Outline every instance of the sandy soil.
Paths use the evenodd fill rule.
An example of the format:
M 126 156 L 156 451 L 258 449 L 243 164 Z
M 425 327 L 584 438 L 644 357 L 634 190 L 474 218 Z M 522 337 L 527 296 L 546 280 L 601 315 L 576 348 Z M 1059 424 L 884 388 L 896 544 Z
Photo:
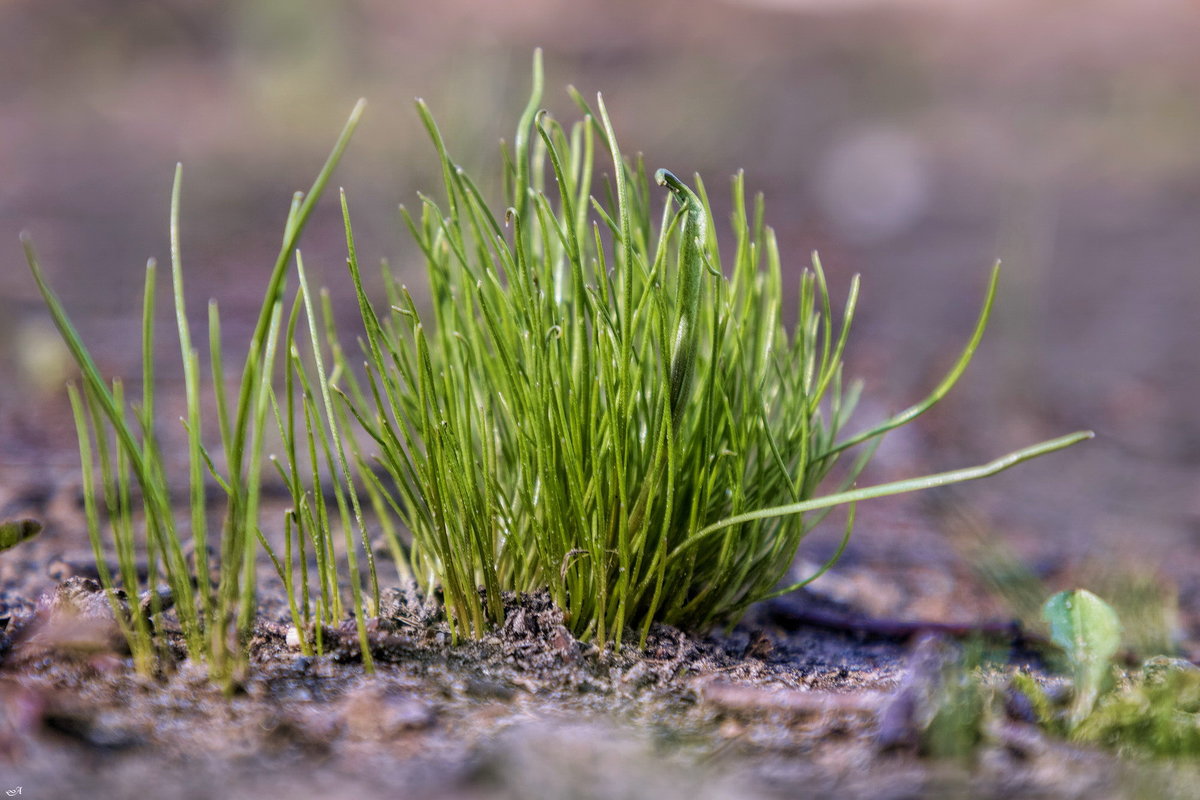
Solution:
M 252 667 L 232 697 L 225 697 L 187 660 L 173 664 L 157 679 L 138 678 L 107 640 L 115 635 L 107 602 L 88 579 L 72 578 L 44 600 L 36 618 L 17 619 L 0 674 L 0 756 L 6 781 L 34 797 L 134 797 L 150 789 L 158 797 L 246 797 L 281 791 L 303 796 L 492 798 L 497 797 L 791 797 L 809 793 L 896 798 L 966 792 L 975 797 L 1120 797 L 1121 768 L 1101 753 L 1073 750 L 1047 739 L 1021 719 L 995 719 L 987 742 L 968 763 L 924 758 L 918 753 L 920 705 L 954 646 L 944 639 L 922 638 L 911 656 L 903 638 L 841 633 L 797 623 L 798 614 L 831 605 L 812 594 L 761 608 L 729 635 L 699 638 L 668 628 L 655 628 L 644 651 L 600 649 L 574 641 L 545 597 L 511 599 L 504 628 L 480 641 L 450 647 L 445 626 L 403 592 L 391 591 L 384 616 L 372 623 L 376 675 L 364 675 L 353 627 L 327 632 L 331 650 L 323 657 L 305 657 L 286 645 L 284 625 L 262 622 L 250 646 Z M 1013 659 L 1036 666 L 1037 657 L 1017 647 Z
M 863 798 L 963 797 L 1138 798 L 1137 788 L 1152 782 L 1159 797 L 1188 797 L 1189 769 L 1119 761 L 1100 751 L 1076 748 L 1042 735 L 1018 706 L 988 719 L 983 740 L 968 759 L 934 758 L 922 750 L 921 728 L 941 694 L 943 675 L 969 638 L 986 634 L 995 683 L 1017 665 L 1047 676 L 1040 646 L 999 614 L 977 576 L 960 564 L 931 565 L 918 556 L 946 546 L 945 539 L 903 504 L 886 509 L 888 519 L 907 528 L 907 558 L 878 561 L 861 552 L 811 589 L 755 607 L 734 630 L 700 635 L 656 626 L 644 650 L 602 648 L 574 640 L 546 597 L 506 598 L 506 625 L 480 641 L 453 644 L 439 613 L 410 590 L 389 589 L 370 634 L 377 673 L 365 675 L 353 623 L 325 631 L 327 654 L 308 658 L 286 642 L 289 621 L 277 582 L 264 572 L 260 621 L 250 645 L 251 667 L 228 698 L 186 657 L 177 636 L 159 677 L 136 676 L 86 554 L 63 549 L 68 517 L 78 518 L 74 491 L 47 504 L 62 516 L 51 531 L 16 548 L 0 564 L 6 632 L 0 646 L 0 779 L 31 797 L 203 797 L 252 798 L 279 791 L 305 797 L 561 798 L 566 797 L 744 798 L 842 795 Z

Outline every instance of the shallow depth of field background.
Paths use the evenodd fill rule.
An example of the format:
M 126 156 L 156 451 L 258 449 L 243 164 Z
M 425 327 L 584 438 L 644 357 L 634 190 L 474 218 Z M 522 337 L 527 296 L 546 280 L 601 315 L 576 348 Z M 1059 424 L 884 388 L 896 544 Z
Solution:
M 878 480 L 975 463 L 1041 438 L 1091 426 L 1098 440 L 954 495 L 1034 568 L 1051 577 L 1085 561 L 1148 571 L 1175 582 L 1193 608 L 1200 588 L 1200 163 L 1200 7 L 1186 0 L 668 0 L 391 3 L 380 0 L 259 0 L 236 2 L 85 0 L 2 0 L 0 8 L 0 457 L 4 478 L 61 475 L 76 465 L 59 356 L 16 237 L 30 230 L 50 275 L 108 373 L 135 376 L 138 302 L 145 258 L 167 259 L 167 200 L 175 161 L 184 162 L 183 247 L 191 308 L 199 320 L 209 296 L 220 300 L 229 342 L 245 336 L 278 245 L 291 191 L 307 187 L 357 97 L 368 97 L 369 112 L 334 184 L 346 187 L 365 258 L 386 257 L 420 287 L 419 264 L 394 211 L 421 190 L 438 193 L 439 172 L 411 105 L 414 95 L 427 99 L 462 164 L 498 176 L 498 139 L 509 138 L 527 91 L 531 51 L 541 45 L 547 58 L 546 105 L 565 121 L 575 117 L 564 87 L 603 92 L 625 149 L 682 175 L 700 171 L 724 214 L 728 175 L 744 168 L 750 189 L 763 191 L 793 278 L 817 248 L 840 298 L 855 271 L 864 276 L 861 310 L 849 357 L 851 372 L 868 380 L 862 423 L 911 403 L 932 386 L 968 335 L 993 260 L 1006 263 L 996 318 L 975 364 L 946 404 L 885 446 L 870 477 Z M 910 551 L 911 517 L 912 503 L 866 507 L 848 564 L 871 553 L 954 565 L 953 548 Z M 301 247 L 352 325 L 338 214 L 331 195 L 320 209 Z M 829 551 L 831 532 L 814 538 L 809 558 Z M 163 361 L 166 380 L 178 379 L 175 361 Z

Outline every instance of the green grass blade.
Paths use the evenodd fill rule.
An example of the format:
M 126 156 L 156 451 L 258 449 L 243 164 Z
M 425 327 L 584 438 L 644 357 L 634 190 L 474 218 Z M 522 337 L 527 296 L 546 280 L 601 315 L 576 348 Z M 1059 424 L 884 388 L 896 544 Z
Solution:
M 923 477 L 892 482 L 875 486 L 838 493 L 802 502 L 761 509 L 734 516 L 706 526 L 688 539 L 671 553 L 671 559 L 680 557 L 716 533 L 726 528 L 748 522 L 789 515 L 893 495 L 933 488 L 995 475 L 1025 461 L 1060 450 L 1094 437 L 1092 431 L 1081 431 L 1021 449 L 979 466 L 954 470 Z

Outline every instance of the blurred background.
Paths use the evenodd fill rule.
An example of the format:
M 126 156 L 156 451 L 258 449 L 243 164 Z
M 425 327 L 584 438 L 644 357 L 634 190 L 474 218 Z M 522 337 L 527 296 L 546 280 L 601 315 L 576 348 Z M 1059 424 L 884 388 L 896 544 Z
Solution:
M 868 383 L 861 423 L 911 404 L 932 386 L 968 336 L 994 259 L 1005 262 L 998 312 L 975 363 L 944 405 L 889 441 L 871 475 L 879 480 L 976 463 L 1041 438 L 1093 427 L 1098 440 L 930 503 L 912 499 L 865 506 L 843 576 L 884 562 L 908 567 L 907 588 L 862 601 L 872 612 L 954 616 L 967 593 L 938 583 L 964 571 L 963 547 L 999 542 L 1050 583 L 1114 565 L 1180 591 L 1185 611 L 1200 606 L 1200 194 L 1200 8 L 1189 0 L 531 0 L 520 3 L 269 0 L 230 1 L 0 0 L 0 467 L 0 482 L 61 481 L 77 464 L 62 383 L 69 374 L 18 245 L 18 231 L 30 231 L 52 280 L 109 374 L 137 375 L 137 313 L 145 259 L 167 257 L 168 200 L 174 164 L 183 161 L 183 249 L 191 308 L 199 318 L 210 296 L 220 301 L 229 341 L 244 341 L 274 257 L 292 191 L 307 187 L 357 97 L 369 98 L 368 114 L 333 184 L 346 187 L 365 257 L 386 257 L 417 286 L 420 266 L 397 220 L 396 206 L 438 186 L 438 167 L 411 105 L 415 95 L 427 99 L 462 164 L 498 175 L 498 139 L 510 137 L 527 90 L 532 48 L 547 54 L 546 105 L 564 119 L 574 119 L 566 85 L 604 94 L 626 151 L 644 151 L 649 167 L 703 173 L 711 190 L 742 168 L 752 189 L 762 192 L 793 278 L 817 249 L 840 297 L 854 273 L 862 273 L 863 294 L 848 361 Z M 304 238 L 306 259 L 351 319 L 339 215 L 327 199 Z M 817 560 L 832 547 L 832 531 L 802 551 Z

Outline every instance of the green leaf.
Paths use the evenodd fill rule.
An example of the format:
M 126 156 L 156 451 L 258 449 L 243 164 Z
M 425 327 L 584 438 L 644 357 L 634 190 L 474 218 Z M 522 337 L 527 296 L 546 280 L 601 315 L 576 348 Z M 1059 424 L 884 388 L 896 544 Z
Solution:
M 1121 624 L 1115 611 L 1105 602 L 1087 590 L 1063 591 L 1049 599 L 1043 608 L 1043 618 L 1050 626 L 1052 640 L 1063 649 L 1074 671 L 1075 687 L 1075 700 L 1071 715 L 1073 727 L 1090 714 L 1109 674 L 1112 660 L 1120 646 Z
M 19 519 L 0 522 L 0 551 L 8 550 L 38 534 L 42 529 L 42 523 L 32 519 Z

